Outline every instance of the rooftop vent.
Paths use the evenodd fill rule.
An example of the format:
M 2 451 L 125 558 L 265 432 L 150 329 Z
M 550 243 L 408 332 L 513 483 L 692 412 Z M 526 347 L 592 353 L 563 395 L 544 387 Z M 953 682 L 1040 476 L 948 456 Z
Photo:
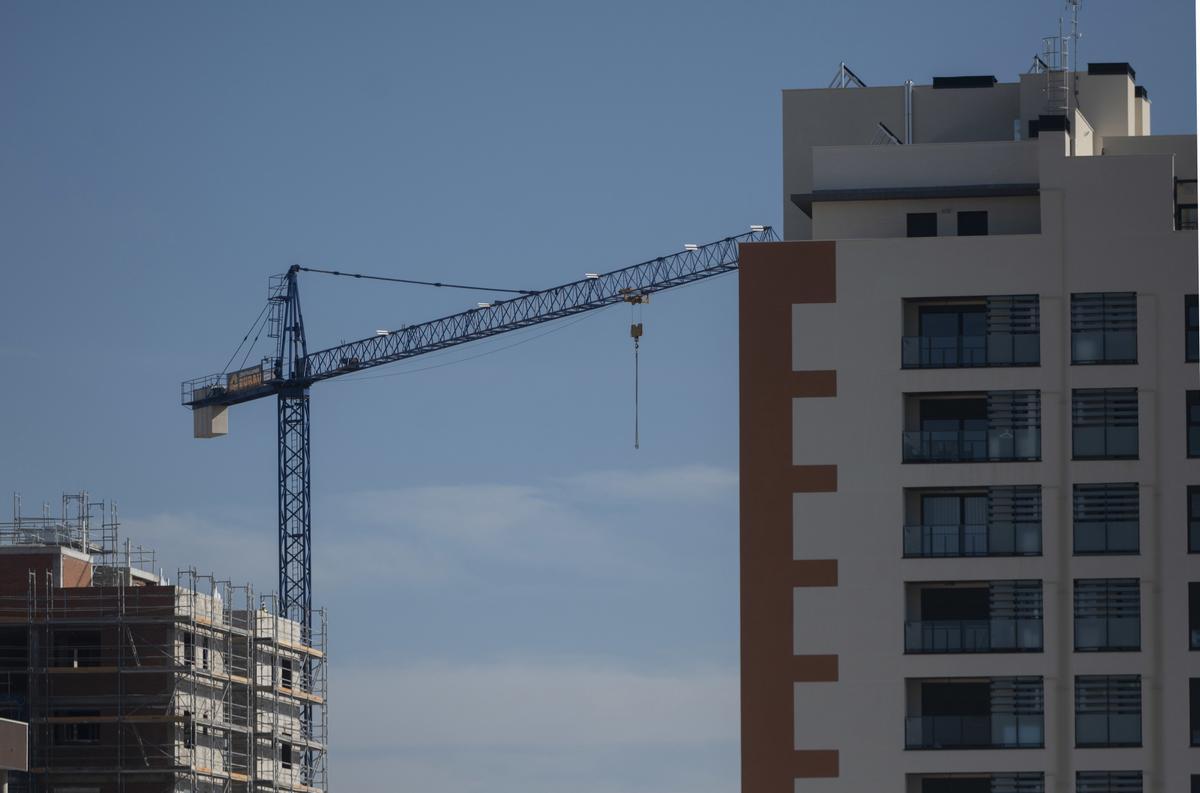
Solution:
M 932 87 L 936 89 L 967 88 L 991 88 L 998 82 L 994 75 L 975 75 L 973 76 L 956 76 L 934 77 Z
M 1088 63 L 1088 75 L 1127 75 L 1134 80 L 1137 78 L 1134 70 L 1130 64 L 1126 62 L 1110 62 L 1108 63 Z

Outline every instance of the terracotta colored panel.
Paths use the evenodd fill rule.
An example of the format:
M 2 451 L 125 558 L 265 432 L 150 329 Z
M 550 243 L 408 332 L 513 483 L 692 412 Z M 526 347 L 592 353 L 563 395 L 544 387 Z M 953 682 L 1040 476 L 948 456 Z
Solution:
M 809 585 L 836 585 L 836 564 L 817 562 L 811 571 L 793 561 L 792 501 L 794 492 L 829 492 L 837 490 L 837 466 L 793 466 L 792 398 L 836 394 L 836 373 L 799 373 L 792 371 L 792 308 L 794 304 L 836 301 L 836 242 L 747 243 L 740 248 L 739 285 L 740 507 L 742 793 L 790 793 L 796 776 L 837 774 L 836 751 L 796 753 L 794 745 L 793 688 L 799 662 L 793 654 L 793 591 L 798 576 L 815 582 Z
M 790 467 L 788 494 L 795 493 L 837 492 L 837 465 L 800 465 Z
M 793 585 L 797 587 L 836 587 L 838 583 L 838 561 L 834 560 L 796 560 L 792 562 L 793 576 Z
M 748 268 L 771 279 L 789 304 L 808 303 L 836 303 L 836 274 L 835 241 L 793 241 L 774 243 L 745 243 L 740 245 L 739 270 L 744 273 Z
M 835 750 L 798 750 L 794 752 L 793 765 L 793 777 L 798 778 L 826 778 L 839 776 L 839 752 Z M 794 788 L 789 779 L 788 791 Z
M 794 657 L 793 666 L 793 681 L 798 682 L 836 682 L 838 678 L 838 655 L 800 655 Z
M 810 370 L 793 372 L 792 397 L 837 397 L 837 370 Z

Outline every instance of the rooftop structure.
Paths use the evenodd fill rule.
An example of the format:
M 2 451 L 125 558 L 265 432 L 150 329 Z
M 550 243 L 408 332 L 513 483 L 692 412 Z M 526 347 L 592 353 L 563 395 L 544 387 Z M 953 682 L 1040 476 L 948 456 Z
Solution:
M 153 553 L 121 544 L 115 511 L 81 493 L 64 496 L 59 516 L 23 517 L 17 501 L 12 522 L 0 523 L 0 716 L 30 722 L 29 773 L 15 773 L 9 789 L 23 791 L 318 791 L 326 788 L 326 690 L 325 615 L 318 612 L 311 637 L 304 636 L 298 623 L 280 616 L 273 596 L 256 598 L 251 588 L 181 569 L 173 583 L 153 570 Z

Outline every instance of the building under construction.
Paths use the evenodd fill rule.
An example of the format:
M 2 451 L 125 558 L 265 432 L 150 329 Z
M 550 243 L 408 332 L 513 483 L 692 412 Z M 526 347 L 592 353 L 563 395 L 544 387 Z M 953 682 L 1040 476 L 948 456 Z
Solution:
M 18 499 L 11 522 L 0 522 L 0 716 L 30 722 L 30 772 L 10 780 L 10 790 L 83 793 L 182 791 L 320 791 L 326 789 L 326 618 L 316 611 L 310 636 L 296 622 L 279 616 L 274 596 L 256 597 L 251 587 L 184 570 L 171 582 L 156 567 L 153 554 L 120 539 L 115 509 L 82 494 L 64 495 L 58 517 L 46 506 L 37 517 L 22 516 Z

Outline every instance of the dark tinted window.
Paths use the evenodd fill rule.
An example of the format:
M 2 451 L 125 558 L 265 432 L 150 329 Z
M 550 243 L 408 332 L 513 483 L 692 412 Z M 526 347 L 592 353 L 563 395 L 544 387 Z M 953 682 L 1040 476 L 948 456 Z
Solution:
M 1200 583 L 1194 582 L 1189 582 L 1189 648 L 1193 650 L 1200 649 Z
M 1074 583 L 1074 630 L 1076 651 L 1135 651 L 1140 649 L 1140 584 L 1137 578 L 1119 579 L 1076 579 Z
M 1075 680 L 1076 709 L 1075 736 L 1077 747 L 1121 746 L 1140 746 L 1142 741 L 1141 732 L 1141 680 L 1139 675 L 1077 676 Z M 1193 703 L 1196 689 L 1193 685 Z
M 1073 546 L 1075 555 L 1102 554 L 1136 554 L 1139 550 L 1140 497 L 1137 483 L 1104 483 L 1100 484 L 1078 484 L 1073 486 Z
M 1193 746 L 1200 746 L 1200 679 L 1194 678 L 1189 680 L 1190 692 L 1190 731 L 1191 735 L 1190 744 Z
M 937 237 L 937 213 L 907 213 L 907 237 Z
M 1137 363 L 1137 317 L 1136 292 L 1121 293 L 1089 293 L 1071 294 L 1071 309 L 1072 364 Z
M 1189 486 L 1187 491 L 1188 505 L 1188 553 L 1200 553 L 1200 486 Z
M 1188 457 L 1200 457 L 1200 391 L 1187 391 L 1187 439 Z
M 921 793 L 992 793 L 991 777 L 957 777 L 929 778 L 922 780 Z
M 1074 459 L 1130 459 L 1138 457 L 1138 397 L 1136 388 L 1109 388 L 1105 389 L 1073 389 L 1072 394 L 1072 448 Z M 1192 401 L 1189 397 L 1189 418 L 1194 414 L 1197 420 L 1196 436 L 1198 453 L 1200 455 L 1200 400 L 1196 400 L 1197 410 L 1191 410 Z
M 958 231 L 958 236 L 979 236 L 988 234 L 988 213 L 985 211 L 961 211 L 957 213 Z
M 1188 295 L 1185 299 L 1185 331 L 1186 361 L 1191 362 L 1200 361 L 1200 315 L 1200 310 L 1198 310 L 1198 299 L 1196 295 Z

